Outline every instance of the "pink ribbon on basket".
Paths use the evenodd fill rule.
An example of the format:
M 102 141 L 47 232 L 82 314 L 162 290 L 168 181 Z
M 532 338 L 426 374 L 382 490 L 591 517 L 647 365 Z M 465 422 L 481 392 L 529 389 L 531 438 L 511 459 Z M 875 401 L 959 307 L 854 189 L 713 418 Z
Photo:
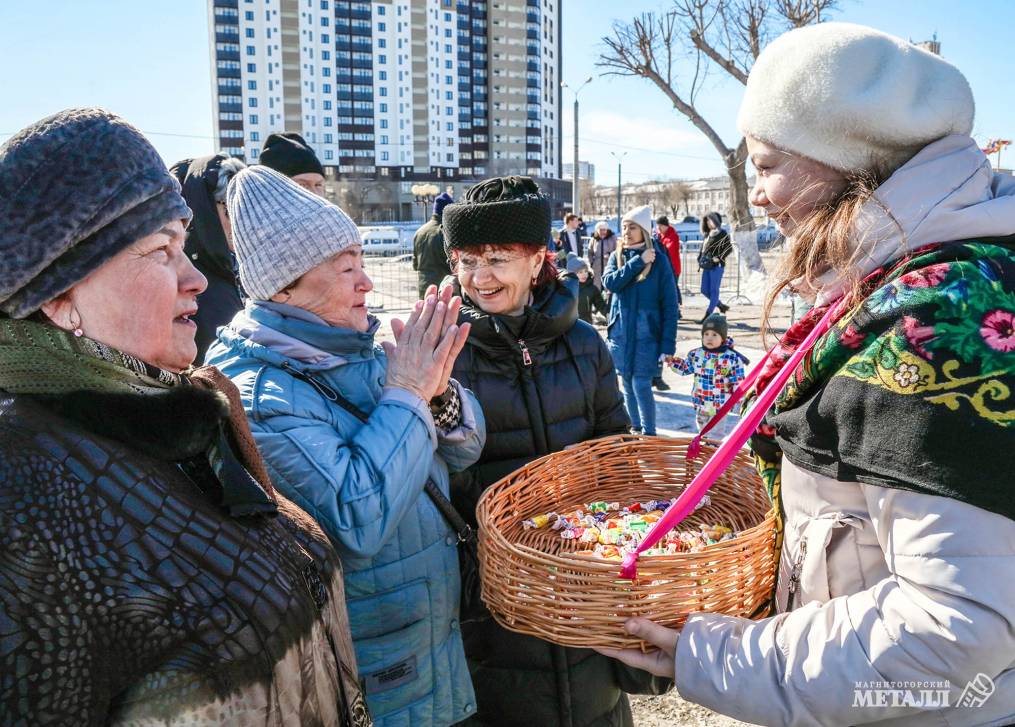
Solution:
M 791 375 L 816 342 L 832 325 L 846 301 L 841 298 L 835 305 L 831 306 L 760 395 L 755 404 L 736 426 L 731 434 L 719 447 L 687 487 L 646 534 L 635 550 L 626 554 L 623 559 L 620 572 L 621 577 L 633 580 L 637 578 L 638 555 L 654 546 L 660 539 L 688 516 L 733 460 L 743 445 L 758 427 Z M 756 370 L 762 369 L 760 363 Z

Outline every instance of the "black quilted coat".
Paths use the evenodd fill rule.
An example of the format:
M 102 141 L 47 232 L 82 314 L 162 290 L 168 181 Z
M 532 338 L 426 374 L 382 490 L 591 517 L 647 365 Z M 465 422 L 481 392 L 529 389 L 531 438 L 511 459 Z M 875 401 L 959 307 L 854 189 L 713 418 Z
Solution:
M 453 376 L 477 395 L 487 420 L 487 444 L 477 464 L 452 478 L 452 496 L 460 511 L 474 517 L 475 506 L 485 487 L 537 457 L 589 439 L 627 431 L 629 426 L 611 357 L 595 328 L 577 319 L 577 280 L 570 276 L 537 291 L 522 317 L 514 319 L 486 315 L 466 299 L 459 321 L 473 324 L 469 339 L 456 363 Z M 462 624 L 466 650 L 478 702 L 478 712 L 467 725 L 538 725 L 542 727 L 584 727 L 590 725 L 632 725 L 630 707 L 623 692 L 658 693 L 669 684 L 586 649 L 563 648 L 529 636 L 506 631 L 489 616 Z

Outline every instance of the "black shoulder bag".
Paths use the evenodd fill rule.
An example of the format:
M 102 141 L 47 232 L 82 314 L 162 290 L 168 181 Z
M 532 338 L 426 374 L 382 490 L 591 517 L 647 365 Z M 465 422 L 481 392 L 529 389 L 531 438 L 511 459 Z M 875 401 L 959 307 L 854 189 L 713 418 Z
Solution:
M 460 620 L 464 621 L 479 617 L 486 612 L 480 600 L 479 562 L 476 532 L 462 517 L 451 502 L 440 490 L 429 476 L 424 485 L 424 490 L 442 516 L 448 523 L 456 534 L 460 556 L 461 590 Z M 286 372 L 310 385 L 328 400 L 335 403 L 364 423 L 368 422 L 369 416 L 332 387 L 308 373 L 299 370 L 284 362 L 281 366 Z

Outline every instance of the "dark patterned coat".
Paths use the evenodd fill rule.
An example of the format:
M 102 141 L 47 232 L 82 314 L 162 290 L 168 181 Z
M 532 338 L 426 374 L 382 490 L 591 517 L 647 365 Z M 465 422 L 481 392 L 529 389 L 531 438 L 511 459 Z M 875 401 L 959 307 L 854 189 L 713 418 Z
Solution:
M 280 497 L 277 516 L 229 517 L 198 484 L 174 463 L 207 446 L 208 433 L 216 430 L 223 405 L 213 392 L 188 386 L 155 396 L 83 393 L 46 402 L 30 396 L 0 394 L 0 713 L 3 724 L 316 725 L 344 724 L 342 702 L 359 694 L 339 691 L 339 664 L 349 665 L 344 674 L 355 685 L 340 565 L 324 534 L 302 511 Z
M 475 506 L 483 491 L 498 479 L 538 457 L 582 441 L 627 431 L 630 424 L 618 387 L 613 362 L 602 339 L 591 325 L 577 320 L 576 279 L 569 275 L 538 291 L 521 319 L 489 316 L 466 301 L 459 320 L 473 324 L 469 339 L 454 368 L 454 378 L 473 391 L 484 410 L 487 426 L 487 443 L 477 464 L 452 478 L 452 493 L 458 510 L 474 521 Z M 525 724 L 552 727 L 579 727 L 632 724 L 630 709 L 623 692 L 659 692 L 667 683 L 587 649 L 566 648 L 506 630 L 489 617 L 464 623 L 462 630 L 480 711 L 468 724 Z

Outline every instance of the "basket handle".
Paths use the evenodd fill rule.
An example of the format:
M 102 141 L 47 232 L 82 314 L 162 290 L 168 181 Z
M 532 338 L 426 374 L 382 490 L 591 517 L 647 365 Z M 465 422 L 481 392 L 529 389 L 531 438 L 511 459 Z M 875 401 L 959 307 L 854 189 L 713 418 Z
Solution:
M 738 452 L 757 428 L 791 375 L 819 338 L 829 329 L 846 302 L 844 297 L 828 310 L 757 399 L 755 405 L 742 418 L 728 438 L 723 442 L 676 500 L 646 534 L 635 550 L 624 555 L 620 573 L 621 577 L 634 580 L 637 576 L 637 562 L 640 554 L 653 546 L 665 535 L 689 515 L 707 491 L 732 462 Z

